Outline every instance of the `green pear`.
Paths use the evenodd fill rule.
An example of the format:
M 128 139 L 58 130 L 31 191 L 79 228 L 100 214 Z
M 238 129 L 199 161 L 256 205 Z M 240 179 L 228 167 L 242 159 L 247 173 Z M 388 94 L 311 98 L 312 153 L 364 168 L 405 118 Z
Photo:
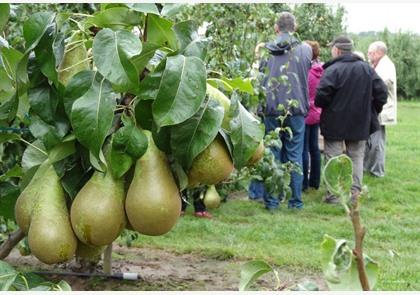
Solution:
M 31 214 L 30 223 L 28 234 L 28 241 L 32 254 L 41 261 L 48 264 L 52 264 L 66 261 L 70 259 L 74 256 L 77 246 L 77 240 L 72 230 L 64 192 L 59 179 L 52 165 L 50 165 L 44 175 L 39 181 L 43 183 L 42 186 L 43 190 L 39 192 L 39 196 L 35 204 Z
M 106 247 L 107 246 L 93 246 L 85 244 L 80 241 L 78 241 L 76 253 L 76 256 L 90 261 L 94 261 L 99 260 L 101 255 L 104 251 Z
M 260 161 L 263 158 L 264 154 L 265 148 L 263 140 L 261 140 L 261 141 L 257 148 L 249 160 L 248 159 L 247 165 L 250 166 L 254 165 Z
M 181 207 L 181 200 L 178 188 L 175 181 L 164 153 L 158 149 L 154 142 L 150 131 L 145 130 L 144 132 L 148 138 L 149 144 L 146 152 L 141 158 L 137 160 L 133 179 L 129 187 L 125 204 L 126 211 L 129 222 L 134 230 L 142 234 L 154 236 L 162 235 L 171 230 L 176 223 L 180 215 Z
M 211 185 L 207 190 L 204 196 L 204 200 L 203 201 L 207 209 L 214 209 L 219 207 L 221 202 L 221 200 L 220 196 L 217 191 L 214 185 Z
M 50 191 L 51 190 L 50 181 L 44 181 L 50 177 L 47 174 L 51 174 L 54 172 L 50 169 L 53 169 L 52 165 L 46 161 L 38 168 L 34 175 L 29 183 L 21 193 L 18 198 L 15 205 L 15 216 L 16 222 L 21 230 L 26 234 L 28 233 L 31 219 L 32 211 L 36 203 L 41 195 Z
M 229 130 L 230 128 L 230 123 L 231 119 L 229 115 L 230 103 L 230 99 L 222 92 L 216 88 L 207 83 L 206 93 L 210 99 L 218 102 L 224 109 L 224 117 L 222 123 L 222 128 Z
M 65 47 L 63 58 L 58 71 L 58 79 L 65 87 L 73 76 L 79 72 L 90 68 L 88 59 L 88 54 L 83 40 L 83 36 L 81 32 L 75 32 L 71 37 L 68 43 Z
M 76 195 L 71 207 L 71 222 L 74 231 L 79 240 L 85 244 L 96 246 L 104 246 L 112 243 L 120 234 L 125 226 L 126 220 L 124 206 L 124 182 L 121 180 L 114 179 L 111 173 L 104 173 L 96 171 L 89 180 Z
M 222 138 L 218 136 L 209 146 L 194 159 L 191 167 L 188 173 L 189 185 L 200 183 L 200 184 L 213 185 L 218 183 L 228 178 L 232 172 L 234 168 L 230 155 Z

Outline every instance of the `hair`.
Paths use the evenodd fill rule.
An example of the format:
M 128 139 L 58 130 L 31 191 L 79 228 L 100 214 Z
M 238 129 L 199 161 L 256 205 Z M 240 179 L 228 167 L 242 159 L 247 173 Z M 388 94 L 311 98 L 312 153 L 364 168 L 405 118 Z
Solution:
M 316 41 L 308 40 L 304 41 L 309 45 L 311 46 L 312 50 L 312 60 L 317 60 L 320 54 L 320 46 L 318 42 Z
M 296 20 L 294 15 L 289 12 L 284 12 L 280 13 L 279 17 L 276 23 L 278 27 L 278 29 L 282 32 L 294 32 L 296 28 Z
M 387 54 L 387 47 L 385 43 L 381 41 L 376 41 L 372 43 L 371 43 L 369 47 L 371 47 L 373 50 L 382 52 L 384 55 Z

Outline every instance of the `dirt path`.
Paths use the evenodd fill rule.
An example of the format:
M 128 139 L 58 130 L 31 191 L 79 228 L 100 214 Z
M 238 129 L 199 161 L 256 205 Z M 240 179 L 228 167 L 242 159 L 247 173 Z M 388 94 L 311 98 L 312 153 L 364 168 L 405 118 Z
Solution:
M 108 279 L 94 278 L 90 279 L 66 276 L 52 276 L 47 279 L 55 281 L 63 279 L 67 281 L 75 291 L 92 290 L 122 290 L 133 291 L 154 290 L 189 291 L 230 290 L 238 290 L 240 275 L 240 267 L 245 261 L 229 260 L 223 261 L 201 257 L 193 254 L 179 254 L 163 250 L 148 248 L 130 248 L 114 246 L 112 272 L 135 272 L 140 274 L 143 280 L 135 281 L 124 281 Z M 21 257 L 18 251 L 14 250 L 6 261 L 21 270 L 43 270 L 68 271 L 77 267 L 76 262 L 51 266 L 42 263 L 32 256 Z M 283 269 L 278 269 L 284 288 L 290 288 L 298 283 L 313 282 L 322 290 L 326 289 L 325 283 L 321 276 L 316 276 L 304 274 L 294 274 Z M 271 290 L 275 285 L 274 276 L 270 273 L 262 277 L 255 285 L 255 290 Z M 99 263 L 96 271 L 101 272 L 103 264 Z

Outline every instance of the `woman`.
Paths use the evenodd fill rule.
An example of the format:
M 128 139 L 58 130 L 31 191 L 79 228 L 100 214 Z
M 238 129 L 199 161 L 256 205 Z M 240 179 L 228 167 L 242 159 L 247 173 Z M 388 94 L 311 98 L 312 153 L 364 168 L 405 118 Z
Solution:
M 319 126 L 321 109 L 315 106 L 314 102 L 316 94 L 316 89 L 320 81 L 320 79 L 323 73 L 323 67 L 319 60 L 320 48 L 319 43 L 315 41 L 304 41 L 312 47 L 312 64 L 309 73 L 308 82 L 310 106 L 308 114 L 305 120 L 305 137 L 303 155 L 303 189 L 304 191 L 311 187 L 315 189 L 318 189 L 320 185 L 321 163 L 321 157 L 318 143 L 319 131 Z M 309 167 L 309 157 L 310 159 L 310 170 Z

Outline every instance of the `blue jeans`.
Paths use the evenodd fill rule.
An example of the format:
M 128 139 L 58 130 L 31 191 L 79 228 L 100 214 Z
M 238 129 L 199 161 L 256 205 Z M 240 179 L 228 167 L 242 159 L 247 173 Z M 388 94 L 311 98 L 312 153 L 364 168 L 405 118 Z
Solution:
M 287 132 L 283 132 L 279 135 L 282 142 L 282 146 L 281 150 L 277 148 L 272 148 L 272 151 L 276 159 L 282 163 L 285 163 L 289 161 L 296 163 L 301 170 L 302 168 L 302 158 L 304 139 L 305 125 L 303 116 L 290 116 L 284 122 L 284 127 L 290 127 L 294 136 L 291 139 Z M 265 189 L 263 181 L 252 181 L 249 188 L 249 194 L 251 199 L 263 198 L 267 209 L 273 209 L 278 208 L 279 202 L 283 197 L 282 195 L 276 196 L 271 196 Z M 291 199 L 289 200 L 288 207 L 291 208 L 303 208 L 303 203 L 301 198 L 302 188 L 302 174 L 298 172 L 292 172 L 290 185 L 292 193 Z M 264 122 L 266 129 L 266 133 L 280 126 L 279 120 L 274 116 L 266 116 Z
M 319 124 L 315 124 L 313 125 L 306 125 L 305 132 L 305 137 L 303 155 L 303 190 L 309 189 L 307 187 L 312 187 L 318 189 L 320 185 L 321 159 L 318 141 L 319 128 Z M 308 178 L 309 162 L 310 158 L 310 172 Z

